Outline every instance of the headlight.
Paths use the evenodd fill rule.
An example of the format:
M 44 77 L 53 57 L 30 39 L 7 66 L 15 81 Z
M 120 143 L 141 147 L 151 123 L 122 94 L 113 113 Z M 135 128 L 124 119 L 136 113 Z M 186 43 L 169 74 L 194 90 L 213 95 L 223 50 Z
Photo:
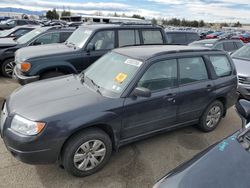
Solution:
M 30 136 L 39 134 L 43 129 L 45 127 L 45 123 L 43 122 L 37 122 L 31 121 L 18 115 L 15 115 L 12 121 L 11 126 L 10 128 L 15 131 L 22 134 Z

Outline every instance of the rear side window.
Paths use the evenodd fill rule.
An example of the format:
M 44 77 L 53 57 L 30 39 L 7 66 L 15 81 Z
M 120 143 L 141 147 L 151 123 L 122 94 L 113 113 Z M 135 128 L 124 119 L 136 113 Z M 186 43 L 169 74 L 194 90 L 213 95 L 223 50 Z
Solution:
M 142 31 L 143 43 L 146 44 L 163 44 L 163 38 L 162 33 L 158 30 L 144 30 Z
M 183 58 L 178 60 L 179 62 L 180 79 L 180 83 L 182 84 L 186 84 L 199 81 L 206 80 L 208 79 L 208 76 L 206 67 L 202 57 L 194 57 L 190 58 Z
M 184 33 L 166 33 L 167 40 L 168 44 L 185 44 L 187 43 L 186 34 Z
M 186 34 L 187 38 L 187 42 L 189 43 L 199 40 L 200 37 L 199 36 L 197 33 L 188 33 Z
M 215 56 L 210 56 L 210 61 L 211 61 L 214 68 L 215 72 L 218 77 L 222 77 L 231 75 L 232 71 L 232 69 L 227 57 L 222 55 L 217 55 Z
M 235 49 L 234 43 L 232 42 L 225 42 L 224 45 L 224 50 L 228 52 L 234 51 Z
M 26 21 L 22 20 L 18 20 L 17 23 L 17 25 L 26 25 L 28 23 Z
M 139 34 L 138 30 L 120 30 L 118 31 L 119 41 L 119 47 L 127 46 L 132 45 L 140 44 L 139 35 Z

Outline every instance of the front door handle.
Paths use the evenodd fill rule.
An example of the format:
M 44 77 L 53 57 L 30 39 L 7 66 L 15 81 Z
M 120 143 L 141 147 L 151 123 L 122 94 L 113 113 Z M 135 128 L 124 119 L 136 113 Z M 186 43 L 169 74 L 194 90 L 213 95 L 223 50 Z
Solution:
M 168 94 L 163 97 L 165 101 L 166 100 L 170 102 L 173 101 L 171 102 L 175 103 L 175 98 L 176 94 L 174 93 L 170 93 Z
M 207 88 L 207 91 L 212 91 L 212 85 L 210 84 L 208 84 L 206 88 Z

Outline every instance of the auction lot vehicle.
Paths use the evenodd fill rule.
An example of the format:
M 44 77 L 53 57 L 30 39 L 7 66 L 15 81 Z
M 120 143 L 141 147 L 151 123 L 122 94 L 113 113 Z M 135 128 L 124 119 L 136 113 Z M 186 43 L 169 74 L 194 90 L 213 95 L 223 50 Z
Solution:
M 39 25 L 39 23 L 37 21 L 24 19 L 9 19 L 11 20 L 4 21 L 0 23 L 0 30 L 11 29 L 17 26 L 30 25 Z
M 235 103 L 238 97 L 237 92 L 237 77 L 233 63 L 229 55 L 222 51 L 184 46 L 151 45 L 147 46 L 127 47 L 116 49 L 103 56 L 82 73 L 78 75 L 68 75 L 28 84 L 12 93 L 4 103 L 1 120 L 1 135 L 8 150 L 18 159 L 26 163 L 37 164 L 60 162 L 68 172 L 76 176 L 84 176 L 92 174 L 101 169 L 108 161 L 114 148 L 115 151 L 121 146 L 140 139 L 179 127 L 198 124 L 200 129 L 206 132 L 214 130 L 222 118 L 226 115 L 227 109 Z
M 11 29 L 6 30 L 2 31 L 0 31 L 0 38 L 12 38 L 16 39 L 20 38 L 20 37 L 36 28 L 41 27 L 39 26 L 28 25 L 24 26 L 17 26 Z
M 187 45 L 191 43 L 200 39 L 200 37 L 198 33 L 197 32 L 187 31 L 166 31 L 167 43 L 167 44 L 178 45 Z
M 4 39 L 0 39 L 0 60 L 1 72 L 4 76 L 8 77 L 12 77 L 13 70 L 15 65 L 14 60 L 15 53 L 18 49 L 29 46 L 36 46 L 46 44 L 58 43 L 62 43 L 66 41 L 71 34 L 73 33 L 74 29 L 66 28 L 62 29 L 54 27 L 42 27 L 35 29 L 16 40 L 9 38 Z
M 232 53 L 244 46 L 244 44 L 241 40 L 223 39 L 205 39 L 207 40 L 203 40 L 192 42 L 194 43 L 189 44 L 190 46 L 205 47 L 215 49 L 222 50 L 227 52 Z
M 241 98 L 246 98 L 244 99 L 250 100 L 250 44 L 246 44 L 245 46 L 238 50 L 234 53 L 232 55 L 233 60 L 236 68 L 237 69 L 238 79 L 239 84 L 238 89 Z
M 249 182 L 250 172 L 249 168 L 250 164 L 250 160 L 249 162 L 250 155 L 249 151 L 250 147 L 250 102 L 245 100 L 241 100 L 236 106 L 237 110 L 246 120 L 247 124 L 242 130 L 238 131 L 232 135 L 213 145 L 208 148 L 191 159 L 170 172 L 157 183 L 153 188 L 185 188 L 189 187 L 196 188 L 223 188 L 221 187 L 230 188 L 245 188 L 250 187 L 250 180 Z
M 31 47 L 19 50 L 16 54 L 16 58 L 15 62 L 17 65 L 14 72 L 14 77 L 23 85 L 35 81 L 57 76 L 64 74 L 78 73 L 85 69 L 103 55 L 112 49 L 127 46 L 158 44 L 166 44 L 166 38 L 164 31 L 161 27 L 147 24 L 95 24 L 93 25 L 85 25 L 78 28 L 64 44 L 57 44 L 40 47 Z M 22 69 L 23 65 L 28 65 L 28 69 Z

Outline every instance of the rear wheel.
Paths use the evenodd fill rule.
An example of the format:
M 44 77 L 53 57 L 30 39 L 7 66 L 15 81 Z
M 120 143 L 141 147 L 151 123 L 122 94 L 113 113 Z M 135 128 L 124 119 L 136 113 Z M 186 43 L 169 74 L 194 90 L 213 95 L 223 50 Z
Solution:
M 12 76 L 15 65 L 15 62 L 14 64 L 13 59 L 7 59 L 9 60 L 5 60 L 2 65 L 1 70 L 1 71 L 3 75 L 3 76 L 11 78 Z
M 44 73 L 43 73 L 40 78 L 41 80 L 46 79 L 47 79 L 60 76 L 67 75 L 65 73 L 57 71 L 52 71 Z
M 223 104 L 219 101 L 214 101 L 213 103 L 209 105 L 204 113 L 201 118 L 200 121 L 199 127 L 202 131 L 207 132 L 213 131 L 218 125 L 219 124 L 223 114 L 224 110 Z
M 99 129 L 88 129 L 81 132 L 72 137 L 67 143 L 63 150 L 62 155 L 62 160 L 64 168 L 72 175 L 81 177 L 90 175 L 98 171 L 107 163 L 110 158 L 112 151 L 112 143 L 108 135 L 103 131 Z

